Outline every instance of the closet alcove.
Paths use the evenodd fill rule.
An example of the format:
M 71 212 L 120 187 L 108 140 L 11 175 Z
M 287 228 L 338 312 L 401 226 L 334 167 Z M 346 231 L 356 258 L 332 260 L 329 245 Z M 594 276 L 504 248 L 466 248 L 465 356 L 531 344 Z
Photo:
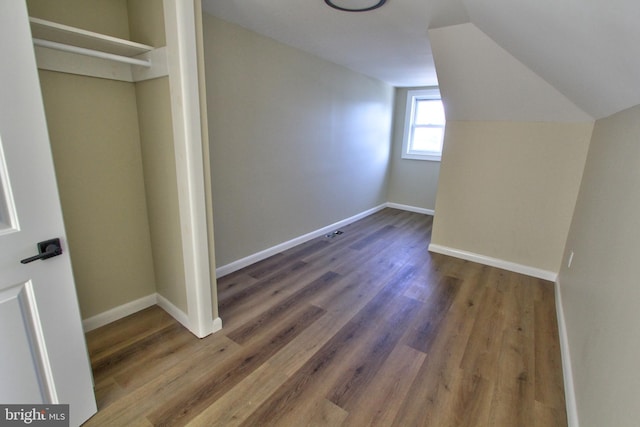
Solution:
M 207 217 L 211 212 L 205 201 L 202 131 L 206 126 L 200 113 L 195 32 L 199 2 L 147 0 L 27 0 L 43 99 L 79 302 L 85 330 L 90 330 L 151 305 L 158 304 L 198 336 L 204 336 L 222 327 L 217 312 L 212 260 L 209 250 L 213 231 L 207 229 Z

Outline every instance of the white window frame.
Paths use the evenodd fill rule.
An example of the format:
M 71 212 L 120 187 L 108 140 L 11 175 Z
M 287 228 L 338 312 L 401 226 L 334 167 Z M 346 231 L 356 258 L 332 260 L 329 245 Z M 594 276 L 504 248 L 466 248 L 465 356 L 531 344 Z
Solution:
M 442 100 L 439 90 L 436 86 L 435 88 L 412 90 L 408 90 L 405 112 L 405 118 L 402 151 L 402 159 L 408 159 L 434 161 L 440 161 L 443 152 L 410 150 L 410 139 L 413 133 L 415 108 L 417 100 Z M 444 137 L 444 125 L 443 127 L 443 139 Z

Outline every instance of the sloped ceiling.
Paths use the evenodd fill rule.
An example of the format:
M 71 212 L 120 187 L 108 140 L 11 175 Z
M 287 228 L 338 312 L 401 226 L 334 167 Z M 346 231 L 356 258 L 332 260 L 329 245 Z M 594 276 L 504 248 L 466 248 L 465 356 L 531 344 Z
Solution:
M 640 103 L 640 0 L 390 0 L 380 9 L 365 13 L 349 13 L 336 11 L 326 6 L 323 0 L 202 0 L 205 12 L 362 73 L 400 87 L 434 85 L 437 81 L 427 28 L 439 28 L 470 22 L 593 118 L 601 118 Z
M 630 107 L 640 104 L 640 1 L 632 0 L 463 0 L 472 23 L 492 38 L 501 46 L 568 97 L 576 104 L 595 118 L 601 118 Z
M 565 96 L 502 48 L 472 23 L 467 23 L 430 30 L 429 35 L 438 72 L 441 94 L 443 98 L 448 120 L 515 121 L 544 122 L 591 122 L 593 118 L 580 109 Z

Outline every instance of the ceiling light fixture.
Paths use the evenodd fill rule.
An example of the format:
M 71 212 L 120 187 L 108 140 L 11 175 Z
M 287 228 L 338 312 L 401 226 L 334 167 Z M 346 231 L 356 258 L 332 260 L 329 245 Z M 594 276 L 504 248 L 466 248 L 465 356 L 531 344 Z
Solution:
M 326 4 L 335 9 L 348 12 L 363 12 L 373 10 L 378 8 L 385 4 L 386 0 L 325 0 Z

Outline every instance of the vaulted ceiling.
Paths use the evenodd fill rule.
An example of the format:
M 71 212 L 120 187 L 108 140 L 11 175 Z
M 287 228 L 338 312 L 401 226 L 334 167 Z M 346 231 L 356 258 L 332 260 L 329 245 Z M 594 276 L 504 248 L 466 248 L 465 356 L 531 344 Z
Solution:
M 640 0 L 388 0 L 382 8 L 364 13 L 339 12 L 326 6 L 322 0 L 202 0 L 205 12 L 292 46 L 399 87 L 434 85 L 438 82 L 428 30 L 470 23 L 495 42 L 501 48 L 593 118 L 601 118 L 640 103 Z M 439 51 L 450 49 L 445 41 Z

